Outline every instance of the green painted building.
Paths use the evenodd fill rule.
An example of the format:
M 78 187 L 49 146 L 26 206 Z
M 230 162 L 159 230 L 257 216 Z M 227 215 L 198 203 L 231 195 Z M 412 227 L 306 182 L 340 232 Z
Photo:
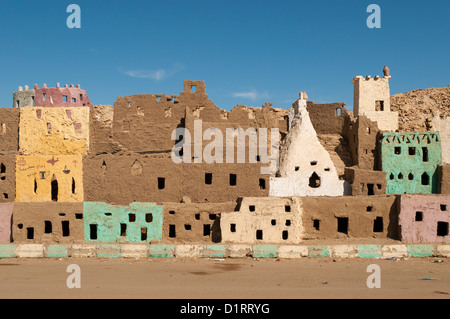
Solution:
M 83 207 L 84 211 L 84 230 L 86 242 L 120 242 L 147 243 L 153 240 L 161 241 L 162 235 L 163 207 L 154 203 L 133 203 L 128 206 L 117 206 L 99 202 L 85 202 Z
M 442 152 L 439 132 L 416 132 L 414 133 L 383 133 L 381 141 L 381 154 L 382 170 L 386 172 L 387 184 L 387 194 L 421 193 L 426 194 L 433 194 L 437 193 L 438 185 L 437 171 L 438 165 L 442 163 Z

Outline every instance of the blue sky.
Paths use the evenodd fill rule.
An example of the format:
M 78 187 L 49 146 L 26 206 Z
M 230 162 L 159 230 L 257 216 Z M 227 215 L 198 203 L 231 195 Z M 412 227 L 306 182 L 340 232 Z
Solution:
M 91 0 L 16 0 L 2 2 L 0 37 L 0 107 L 12 106 L 12 93 L 20 86 L 46 83 L 51 87 L 61 84 L 81 84 L 94 104 L 113 104 L 118 96 L 137 94 L 177 94 L 183 90 L 183 80 L 205 80 L 208 96 L 220 107 L 228 110 L 237 105 L 259 106 L 271 101 L 274 107 L 290 108 L 300 91 L 306 91 L 310 99 L 318 103 L 343 102 L 352 110 L 353 96 L 352 78 L 357 75 L 381 75 L 384 64 L 391 68 L 391 94 L 400 93 L 420 88 L 449 86 L 450 63 L 449 22 L 450 2 L 446 0 L 417 1 L 385 0 L 317 0 L 313 1 L 291 0 L 269 1 L 263 0 L 191 1 Z M 369 29 L 366 24 L 367 6 L 373 2 L 381 7 L 381 29 Z M 69 29 L 65 23 L 69 14 L 65 11 L 72 2 L 81 7 L 81 29 Z

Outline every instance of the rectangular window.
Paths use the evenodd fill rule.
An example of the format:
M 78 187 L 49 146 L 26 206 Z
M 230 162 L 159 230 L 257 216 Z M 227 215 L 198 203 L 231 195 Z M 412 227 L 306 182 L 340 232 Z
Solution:
M 97 240 L 97 227 L 99 227 L 95 224 L 91 224 L 89 225 L 90 231 L 90 239 L 93 240 Z
M 422 161 L 424 162 L 428 162 L 429 158 L 428 157 L 428 151 L 427 147 L 423 147 L 422 150 Z
M 256 239 L 259 240 L 263 240 L 263 230 L 257 230 L 256 233 Z
M 158 189 L 161 190 L 165 188 L 165 178 L 163 178 L 159 177 L 158 180 Z
M 338 217 L 337 220 L 337 231 L 340 233 L 348 234 L 348 217 Z
M 206 173 L 205 176 L 205 184 L 210 185 L 212 184 L 212 173 Z
M 69 237 L 70 235 L 69 221 L 62 221 L 62 236 L 65 237 Z
M 169 238 L 175 238 L 176 236 L 176 226 L 174 225 L 169 225 Z
M 235 174 L 230 174 L 229 178 L 229 182 L 230 186 L 236 186 L 237 184 L 237 175 Z
M 63 95 L 63 102 L 66 103 L 67 103 L 67 96 L 65 95 Z
M 125 237 L 126 237 L 127 233 L 127 225 L 123 223 L 121 223 L 120 226 L 120 236 Z
M 211 229 L 211 225 L 209 224 L 204 224 L 203 227 L 203 236 L 210 236 Z
M 230 223 L 230 232 L 234 232 L 232 233 L 236 232 L 236 224 L 232 223 L 231 225 Z
M 52 232 L 52 225 L 51 221 L 45 221 L 45 226 L 44 233 L 47 234 L 51 234 Z

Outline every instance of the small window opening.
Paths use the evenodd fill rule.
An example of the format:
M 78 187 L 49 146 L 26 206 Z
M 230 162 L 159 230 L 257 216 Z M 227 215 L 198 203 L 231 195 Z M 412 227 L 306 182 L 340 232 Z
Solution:
M 146 241 L 147 239 L 147 228 L 141 228 L 141 241 Z
M 447 205 L 445 204 L 441 204 L 440 207 L 441 212 L 442 211 L 446 211 L 447 209 Z
M 23 229 L 23 224 L 19 224 L 17 225 L 19 229 Z
M 47 94 L 45 93 L 43 93 L 43 99 L 46 100 L 47 96 Z
M 394 150 L 394 154 L 396 155 L 400 155 L 401 153 L 401 147 L 395 147 Z
M 291 212 L 291 206 L 289 205 L 285 205 L 285 212 Z
M 296 166 L 295 169 L 295 171 L 299 171 L 300 167 L 298 166 Z
M 229 182 L 230 186 L 236 186 L 237 182 L 237 175 L 235 174 L 230 174 L 230 178 Z
M 402 180 L 403 178 L 403 174 L 401 173 L 398 174 L 398 179 Z
M 70 232 L 69 221 L 62 221 L 62 236 L 64 237 L 68 237 L 70 236 Z
M 44 233 L 47 234 L 51 234 L 52 232 L 52 225 L 51 221 L 45 221 Z
M 169 225 L 169 237 L 171 238 L 175 238 L 176 236 L 176 226 L 174 225 Z
M 81 213 L 76 213 L 75 215 L 75 219 L 79 219 L 79 220 L 83 219 L 83 214 Z
M 153 220 L 153 215 L 150 213 L 149 213 L 145 215 L 145 219 L 147 223 L 151 223 Z
M 230 232 L 234 232 L 232 233 L 236 232 L 236 224 L 232 223 L 231 225 L 230 223 Z
M 311 166 L 316 166 L 317 165 L 317 161 L 312 161 L 310 162 Z
M 337 220 L 337 231 L 340 233 L 348 234 L 348 217 L 338 217 Z
M 389 178 L 391 179 L 389 180 L 394 180 L 395 177 L 394 177 L 393 173 L 391 173 Z
M 283 240 L 287 240 L 288 238 L 288 231 L 286 230 L 285 229 L 282 233 L 282 238 Z
M 409 147 L 408 150 L 408 154 L 412 156 L 415 156 L 416 154 L 416 148 L 414 147 Z
M 170 215 L 175 215 L 175 211 L 172 210 L 170 211 L 169 212 Z
M 263 230 L 257 230 L 256 233 L 256 239 L 258 240 L 262 240 L 263 238 Z
M 366 208 L 366 212 L 372 212 L 373 210 L 373 206 L 367 206 Z
M 209 214 L 209 219 L 212 220 L 216 220 L 216 214 Z
M 27 228 L 27 239 L 31 240 L 34 239 L 34 228 Z
M 414 175 L 411 173 L 409 173 L 408 176 L 408 180 L 412 181 L 413 179 L 414 181 Z
M 210 236 L 211 230 L 211 225 L 209 224 L 204 224 L 203 227 L 203 236 Z
M 200 220 L 200 215 L 198 212 L 196 215 L 195 213 L 195 218 L 196 220 Z
M 426 185 L 430 185 L 430 178 L 429 176 L 426 172 L 422 174 L 421 179 L 421 184 L 425 186 Z
M 3 197 L 4 199 L 8 199 L 9 197 L 8 193 L 3 193 Z
M 251 212 L 255 212 L 255 206 L 254 205 L 250 205 L 249 207 L 249 211 Z
M 55 202 L 59 201 L 58 200 L 58 182 L 53 174 L 53 178 L 51 182 L 51 200 Z
M 90 239 L 93 240 L 97 240 L 98 236 L 97 238 L 97 229 L 98 225 L 94 224 L 90 224 Z
M 428 162 L 429 158 L 428 155 L 428 149 L 427 147 L 423 147 L 422 150 L 422 161 L 424 162 Z
M 415 220 L 416 222 L 420 222 L 423 221 L 423 212 L 419 211 L 417 211 L 415 215 Z
M 38 188 L 37 184 L 37 180 L 35 178 L 34 181 L 34 191 L 35 195 L 37 192 L 37 188 Z
M 341 116 L 342 112 L 341 108 L 337 108 L 336 111 L 336 116 L 339 116 L 337 117 Z
M 291 220 L 286 220 L 285 224 L 286 226 L 290 226 L 291 224 Z
M 75 103 L 76 103 L 76 98 L 72 98 L 72 102 Z
M 373 232 L 383 232 L 383 218 L 381 217 L 376 217 L 373 224 Z
M 437 223 L 437 236 L 447 236 L 449 233 L 449 223 L 447 222 L 443 222 L 441 221 Z
M 321 184 L 321 182 L 320 178 L 316 172 L 314 172 L 309 179 L 309 186 L 312 188 L 319 188 Z
M 186 224 L 184 225 L 185 229 L 185 230 L 190 231 L 191 229 L 191 225 L 190 224 Z
M 205 176 L 205 184 L 210 185 L 212 184 L 212 173 L 206 173 Z
M 382 100 L 378 100 L 380 101 L 376 101 L 375 108 L 376 111 L 384 111 L 384 101 Z
M 72 178 L 72 194 L 75 194 L 76 192 L 76 184 L 74 178 Z
M 266 189 L 266 183 L 265 179 L 259 179 L 259 188 L 263 190 Z
M 320 229 L 320 220 L 316 219 L 314 219 L 313 222 L 313 226 L 315 230 L 319 231 Z
M 0 178 L 1 180 L 5 180 L 7 178 L 3 175 L 6 173 L 6 167 L 2 162 L 0 165 L 0 172 L 1 176 Z
M 165 178 L 163 178 L 159 177 L 158 180 L 158 189 L 162 190 L 163 189 L 165 188 Z
M 67 103 L 67 96 L 65 95 L 63 95 L 63 102 L 66 103 Z
M 194 93 L 195 93 L 197 88 L 196 85 L 191 85 L 191 92 Z
M 276 225 L 276 220 L 274 219 L 271 220 L 271 225 L 274 226 Z
M 127 233 L 127 225 L 125 223 L 121 223 L 120 226 L 120 236 L 122 237 L 126 237 Z
M 374 184 L 367 184 L 368 192 L 368 196 L 372 196 L 375 195 L 374 188 Z
M 135 222 L 136 220 L 136 215 L 134 214 L 129 214 L 129 222 Z

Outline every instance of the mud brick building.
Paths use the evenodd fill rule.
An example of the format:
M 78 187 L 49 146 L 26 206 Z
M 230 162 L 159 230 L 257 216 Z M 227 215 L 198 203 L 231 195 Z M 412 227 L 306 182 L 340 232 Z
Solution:
M 308 239 L 335 240 L 350 238 L 386 238 L 408 242 L 450 242 L 448 234 L 450 184 L 450 167 L 445 158 L 448 132 L 441 117 L 435 131 L 400 131 L 398 111 L 392 106 L 389 85 L 390 75 L 358 77 L 353 78 L 354 93 L 353 110 L 348 110 L 343 102 L 318 104 L 310 100 L 304 91 L 289 109 L 278 108 L 267 102 L 260 107 L 237 106 L 228 111 L 218 107 L 209 99 L 204 81 L 185 81 L 180 94 L 146 94 L 118 97 L 113 105 L 94 105 L 85 91 L 79 85 L 25 88 L 13 93 L 13 108 L 0 108 L 0 242 L 55 243 L 215 243 L 250 243 L 299 244 Z

